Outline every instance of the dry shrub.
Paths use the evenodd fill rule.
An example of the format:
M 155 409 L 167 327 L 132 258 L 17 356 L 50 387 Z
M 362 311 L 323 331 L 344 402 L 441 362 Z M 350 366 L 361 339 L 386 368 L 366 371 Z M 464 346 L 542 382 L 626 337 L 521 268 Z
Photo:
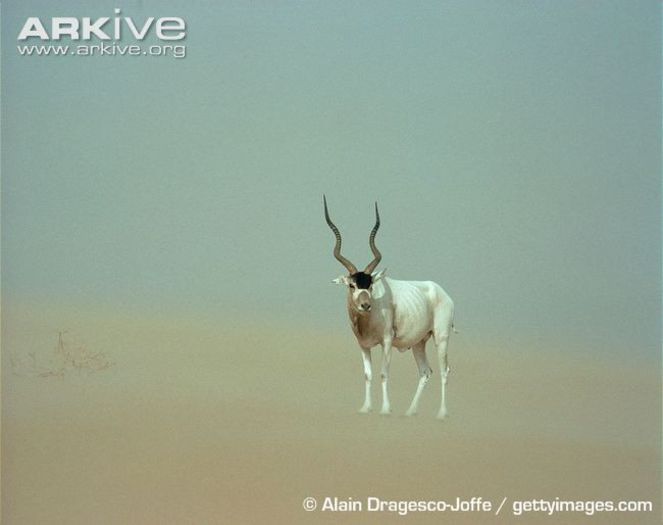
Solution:
M 16 375 L 35 377 L 56 377 L 63 378 L 68 372 L 77 371 L 77 373 L 92 373 L 104 370 L 115 364 L 106 357 L 105 352 L 92 352 L 85 345 L 69 343 L 64 336 L 65 332 L 59 331 L 58 335 L 57 344 L 51 353 L 40 358 L 33 352 L 28 352 L 26 356 L 10 355 L 10 363 L 13 371 Z

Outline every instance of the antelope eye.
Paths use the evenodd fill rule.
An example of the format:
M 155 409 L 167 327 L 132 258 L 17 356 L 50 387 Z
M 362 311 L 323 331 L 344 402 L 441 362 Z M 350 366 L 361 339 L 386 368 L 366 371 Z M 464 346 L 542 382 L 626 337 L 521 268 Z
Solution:
M 354 284 L 350 284 L 349 286 L 351 289 L 355 289 L 355 285 Z

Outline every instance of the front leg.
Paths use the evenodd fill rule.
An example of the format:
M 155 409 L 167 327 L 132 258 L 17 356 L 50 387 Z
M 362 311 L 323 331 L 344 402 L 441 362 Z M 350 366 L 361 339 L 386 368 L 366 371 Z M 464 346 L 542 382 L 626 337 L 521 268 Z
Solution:
M 425 350 L 425 341 L 421 341 L 412 347 L 412 352 L 417 364 L 420 379 L 416 391 L 409 408 L 406 413 L 407 416 L 411 416 L 416 414 L 418 409 L 419 401 L 421 395 L 432 374 L 432 370 L 427 360 Z
M 383 397 L 382 402 L 382 406 L 380 414 L 385 415 L 389 415 L 391 411 L 390 403 L 388 393 L 388 382 L 392 348 L 392 343 L 391 339 L 385 339 L 382 345 L 383 354 L 381 375 L 382 385 L 382 393 Z
M 365 379 L 365 398 L 363 406 L 359 410 L 360 413 L 366 413 L 370 412 L 372 408 L 371 397 L 372 366 L 371 361 L 371 357 L 370 348 L 366 349 L 362 348 L 362 352 L 363 364 Z

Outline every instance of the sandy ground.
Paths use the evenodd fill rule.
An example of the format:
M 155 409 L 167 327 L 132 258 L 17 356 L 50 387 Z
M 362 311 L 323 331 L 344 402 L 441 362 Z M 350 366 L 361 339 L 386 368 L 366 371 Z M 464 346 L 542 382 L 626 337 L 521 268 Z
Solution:
M 547 352 L 487 347 L 463 332 L 451 341 L 450 417 L 444 422 L 435 421 L 439 383 L 437 370 L 416 418 L 403 418 L 416 384 L 416 370 L 411 354 L 395 354 L 392 369 L 392 417 L 356 414 L 364 393 L 361 360 L 347 326 L 328 326 L 328 338 L 309 344 L 314 331 L 290 330 L 283 323 L 260 329 L 237 322 L 225 327 L 211 320 L 130 318 L 89 310 L 17 308 L 3 310 L 2 522 L 7 525 L 30 524 L 387 523 L 535 523 L 660 524 L 660 371 L 650 363 L 560 356 L 552 347 Z M 321 503 L 328 496 L 365 502 L 365 498 L 451 500 L 479 496 L 494 503 L 493 512 L 483 514 L 422 514 L 305 512 L 301 501 L 310 495 Z M 636 514 L 615 513 L 512 516 L 513 500 L 558 498 L 572 500 L 653 500 L 655 512 Z M 54 356 L 59 331 L 66 329 L 62 345 L 78 353 L 80 368 L 58 365 Z M 114 364 L 96 372 L 81 358 L 86 355 Z M 494 511 L 505 496 L 507 501 L 498 517 Z M 374 404 L 379 406 L 377 383 Z

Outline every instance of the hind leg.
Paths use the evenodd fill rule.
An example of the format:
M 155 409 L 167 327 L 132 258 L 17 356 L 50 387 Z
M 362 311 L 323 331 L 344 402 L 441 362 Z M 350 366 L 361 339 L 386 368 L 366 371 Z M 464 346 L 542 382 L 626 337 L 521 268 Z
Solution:
M 441 385 L 441 402 L 439 411 L 437 415 L 437 419 L 443 419 L 449 414 L 446 405 L 446 387 L 449 370 L 447 355 L 448 340 L 449 336 L 448 334 L 441 334 L 435 337 L 435 343 L 437 347 L 439 364 L 440 365 Z
M 453 305 L 448 305 L 445 307 L 441 308 L 436 312 L 435 323 L 433 334 L 433 338 L 437 349 L 440 368 L 441 384 L 441 399 L 440 408 L 436 418 L 443 419 L 448 415 L 446 404 L 446 387 L 449 370 L 447 355 L 448 342 L 453 323 Z
M 419 380 L 418 385 L 410 406 L 406 413 L 406 416 L 411 416 L 416 414 L 418 409 L 419 400 L 422 393 L 432 374 L 432 370 L 428 363 L 425 352 L 425 341 L 421 341 L 411 348 L 418 368 L 419 374 Z

